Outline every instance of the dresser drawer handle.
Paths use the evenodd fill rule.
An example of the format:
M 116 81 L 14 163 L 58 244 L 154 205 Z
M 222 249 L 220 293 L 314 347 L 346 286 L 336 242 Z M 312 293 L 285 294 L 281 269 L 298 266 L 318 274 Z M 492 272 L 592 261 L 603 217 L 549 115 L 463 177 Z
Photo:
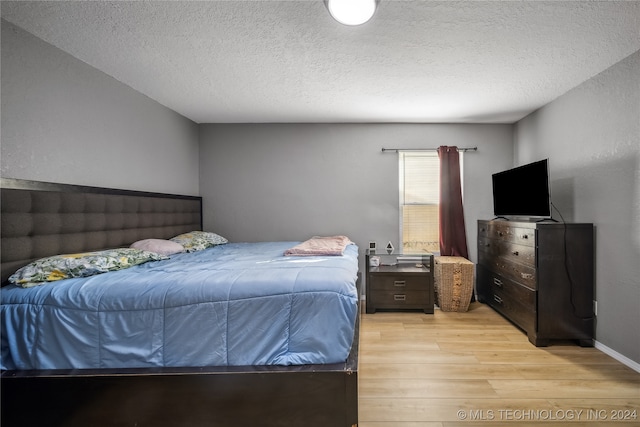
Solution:
M 399 287 L 407 286 L 406 285 L 406 281 L 402 280 L 404 281 L 394 281 L 394 286 Z
M 519 252 L 518 251 L 514 251 L 513 250 L 512 255 L 517 256 L 519 256 Z
M 394 295 L 394 300 L 397 301 L 405 301 L 406 299 L 406 295 L 402 294 L 398 294 L 400 295 Z
M 527 234 L 523 234 L 525 235 L 522 235 L 522 239 L 528 239 L 528 235 Z
M 493 278 L 493 283 L 497 286 L 501 288 L 503 287 L 503 285 L 502 281 L 497 278 Z
M 498 295 L 494 295 L 493 297 L 494 301 L 500 304 L 502 304 L 503 300 Z

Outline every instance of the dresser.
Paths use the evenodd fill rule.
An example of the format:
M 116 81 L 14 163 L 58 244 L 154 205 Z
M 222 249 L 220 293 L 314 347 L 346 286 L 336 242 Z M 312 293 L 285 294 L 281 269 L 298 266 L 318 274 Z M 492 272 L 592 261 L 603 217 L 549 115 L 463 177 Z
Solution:
M 529 341 L 537 346 L 547 346 L 551 340 L 577 340 L 581 346 L 593 346 L 594 318 L 593 308 L 594 286 L 594 233 L 593 224 L 491 220 L 479 220 L 478 225 L 478 241 L 477 290 L 478 300 L 489 305 L 527 333 Z
M 434 314 L 434 259 L 432 254 L 409 255 L 405 254 L 373 254 L 367 253 L 365 258 L 366 272 L 366 313 L 374 313 L 378 310 L 390 310 L 394 311 L 409 310 L 421 310 L 425 313 Z

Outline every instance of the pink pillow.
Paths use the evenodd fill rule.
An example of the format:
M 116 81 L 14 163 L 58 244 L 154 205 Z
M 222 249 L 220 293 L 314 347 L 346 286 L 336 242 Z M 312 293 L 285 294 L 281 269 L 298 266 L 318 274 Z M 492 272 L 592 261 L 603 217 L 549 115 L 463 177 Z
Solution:
M 169 240 L 157 239 L 145 239 L 133 243 L 130 247 L 133 248 L 147 251 L 156 253 L 167 256 L 178 253 L 184 252 L 185 248 L 178 243 Z

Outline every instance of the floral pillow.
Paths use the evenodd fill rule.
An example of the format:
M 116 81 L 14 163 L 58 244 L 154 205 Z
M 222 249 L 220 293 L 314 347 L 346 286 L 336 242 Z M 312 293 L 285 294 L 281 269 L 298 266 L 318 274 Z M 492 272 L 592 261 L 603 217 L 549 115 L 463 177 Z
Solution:
M 178 243 L 184 247 L 186 252 L 193 252 L 202 250 L 214 246 L 228 243 L 227 239 L 215 233 L 202 231 L 194 231 L 182 234 L 169 239 L 172 241 Z
M 9 278 L 9 282 L 25 288 L 41 285 L 45 283 L 71 278 L 86 277 L 110 271 L 120 270 L 150 261 L 156 261 L 168 258 L 159 254 L 132 248 L 120 248 L 93 252 L 59 255 L 39 259 L 19 269 Z
M 173 241 L 161 239 L 145 239 L 133 243 L 130 247 L 133 248 L 147 251 L 156 253 L 167 256 L 186 251 L 185 248 L 180 244 Z

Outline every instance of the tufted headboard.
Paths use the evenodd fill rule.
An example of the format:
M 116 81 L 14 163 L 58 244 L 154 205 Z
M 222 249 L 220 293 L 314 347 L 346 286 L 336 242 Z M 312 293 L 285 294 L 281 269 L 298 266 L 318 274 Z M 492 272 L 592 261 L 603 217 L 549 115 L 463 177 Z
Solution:
M 0 191 L 1 221 L 1 275 L 2 285 L 6 284 L 8 277 L 19 268 L 36 259 L 48 256 L 128 246 L 137 240 L 149 238 L 168 239 L 181 233 L 202 229 L 202 197 L 187 196 L 71 185 L 2 178 Z

